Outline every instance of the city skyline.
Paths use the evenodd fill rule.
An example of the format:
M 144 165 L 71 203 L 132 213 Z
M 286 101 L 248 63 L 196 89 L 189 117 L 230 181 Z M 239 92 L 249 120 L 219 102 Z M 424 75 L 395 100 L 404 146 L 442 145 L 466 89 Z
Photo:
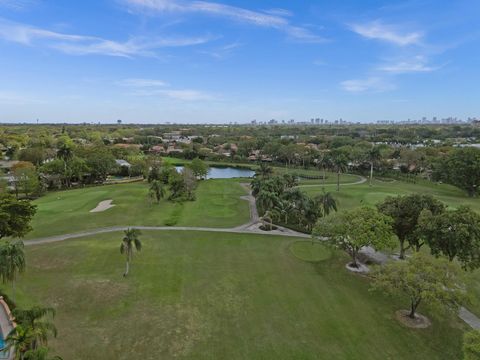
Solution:
M 462 0 L 453 3 L 446 1 L 345 1 L 341 5 L 310 1 L 286 2 L 221 1 L 109 0 L 67 4 L 57 1 L 25 0 L 0 0 L 0 122 L 89 122 L 114 123 L 118 118 L 127 123 L 221 123 L 296 119 L 307 122 L 318 115 L 333 120 L 341 118 L 349 122 L 403 121 L 428 117 L 465 119 L 478 116 L 479 74 L 476 68 L 480 54 L 480 32 L 474 30 L 480 3 Z

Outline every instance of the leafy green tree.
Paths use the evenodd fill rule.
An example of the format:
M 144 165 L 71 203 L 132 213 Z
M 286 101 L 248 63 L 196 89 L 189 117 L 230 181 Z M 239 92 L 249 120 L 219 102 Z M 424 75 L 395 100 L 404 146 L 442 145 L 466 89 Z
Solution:
M 74 153 L 74 144 L 72 140 L 67 136 L 62 136 L 58 139 L 57 144 L 57 157 L 65 162 L 66 162 L 72 158 Z
M 124 231 L 125 235 L 122 241 L 120 248 L 120 253 L 126 255 L 126 267 L 125 271 L 123 275 L 125 277 L 129 274 L 130 262 L 132 261 L 133 255 L 134 250 L 139 251 L 142 249 L 142 244 L 139 238 L 141 234 L 140 230 L 134 228 L 130 228 Z
M 15 300 L 15 285 L 18 274 L 24 272 L 26 267 L 24 248 L 24 245 L 22 241 L 7 241 L 0 245 L 0 278 L 4 284 L 8 282 L 12 284 L 13 299 Z
M 334 246 L 348 252 L 352 259 L 352 266 L 358 267 L 357 257 L 361 248 L 369 246 L 377 250 L 381 250 L 387 248 L 392 248 L 396 245 L 392 229 L 392 219 L 384 214 L 379 213 L 376 209 L 367 207 L 361 207 L 356 209 L 346 211 L 327 217 L 320 218 L 313 231 L 313 236 L 318 237 L 326 237 L 328 241 Z
M 464 300 L 464 285 L 461 278 L 461 275 L 454 264 L 444 259 L 439 259 L 420 253 L 416 253 L 405 261 L 393 261 L 378 268 L 373 275 L 373 283 L 372 288 L 384 291 L 392 295 L 404 297 L 408 297 L 410 301 L 410 310 L 409 317 L 415 318 L 418 306 L 422 303 L 444 310 L 457 311 L 460 303 Z
M 415 194 L 403 195 L 405 196 L 388 197 L 381 203 L 377 205 L 378 210 L 385 215 L 390 216 L 393 220 L 393 229 L 399 241 L 400 247 L 400 258 L 404 260 L 406 250 L 412 248 L 418 251 L 423 244 L 421 234 L 418 228 L 419 217 L 423 210 L 428 210 L 433 214 L 439 214 L 445 211 L 445 205 L 430 195 Z M 405 243 L 409 243 L 407 247 Z
M 153 180 L 150 185 L 149 194 L 150 198 L 155 200 L 157 204 L 158 203 L 159 203 L 161 199 L 165 196 L 165 188 L 163 183 L 159 180 Z
M 464 360 L 480 360 L 480 330 L 472 330 L 465 333 L 463 337 L 463 346 Z
M 184 168 L 181 173 L 181 175 L 183 179 L 186 198 L 191 201 L 195 200 L 195 191 L 197 184 L 197 179 L 192 170 L 188 168 Z
M 466 147 L 464 148 L 456 149 L 444 158 L 437 167 L 435 173 L 435 177 L 443 180 L 465 190 L 471 198 L 478 194 L 478 187 L 480 184 L 480 149 L 472 147 Z
M 150 183 L 156 180 L 160 180 L 161 179 L 160 170 L 160 166 L 156 164 L 153 164 L 149 170 L 147 179 L 149 183 Z M 163 183 L 168 183 L 168 177 L 166 182 Z
M 194 158 L 191 163 L 187 165 L 191 170 L 193 172 L 194 176 L 201 179 L 206 177 L 208 173 L 209 169 L 208 165 L 205 162 L 198 158 Z
M 109 174 L 114 172 L 117 167 L 114 156 L 110 152 L 103 148 L 98 148 L 96 149 L 92 149 L 89 153 L 86 159 L 86 163 L 89 169 L 90 169 L 91 181 L 96 182 L 104 182 Z
M 0 239 L 6 237 L 14 237 L 21 238 L 31 230 L 30 222 L 36 212 L 36 206 L 31 204 L 29 200 L 18 200 L 13 196 L 9 194 L 0 194 Z
M 33 164 L 29 162 L 19 162 L 12 168 L 13 184 L 15 192 L 17 199 L 19 198 L 19 194 L 22 193 L 28 198 L 31 195 L 38 194 L 41 188 L 38 174 Z
M 446 256 L 452 262 L 455 258 L 461 263 L 463 268 L 475 269 L 480 267 L 480 215 L 467 206 L 461 206 L 455 210 L 451 210 L 435 215 L 429 212 L 424 212 L 419 222 L 421 227 L 419 231 L 421 235 L 425 238 L 431 250 L 432 254 L 437 256 L 442 255 Z

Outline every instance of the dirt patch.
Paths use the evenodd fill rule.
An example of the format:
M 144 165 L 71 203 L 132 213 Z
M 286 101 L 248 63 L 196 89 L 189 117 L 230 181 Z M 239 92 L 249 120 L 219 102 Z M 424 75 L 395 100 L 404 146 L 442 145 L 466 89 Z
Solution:
M 110 208 L 116 206 L 112 204 L 110 204 L 114 201 L 110 199 L 109 200 L 105 200 L 98 203 L 97 207 L 93 208 L 95 209 L 90 210 L 91 213 L 100 212 L 102 212 L 107 210 Z
M 404 325 L 411 328 L 426 328 L 430 326 L 431 324 L 430 320 L 426 317 L 420 314 L 416 314 L 414 319 L 413 317 L 413 320 L 409 315 L 410 311 L 408 310 L 399 310 L 395 312 L 395 315 L 396 319 Z

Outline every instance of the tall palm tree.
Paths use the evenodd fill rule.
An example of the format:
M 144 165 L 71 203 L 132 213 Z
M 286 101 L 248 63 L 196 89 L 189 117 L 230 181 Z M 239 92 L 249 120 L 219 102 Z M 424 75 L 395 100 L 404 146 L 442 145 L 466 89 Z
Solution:
M 331 193 L 323 191 L 323 193 L 319 195 L 315 198 L 315 200 L 320 206 L 322 212 L 322 216 L 327 216 L 333 209 L 333 211 L 337 211 L 337 203 L 335 199 Z
M 286 224 L 288 224 L 288 217 L 289 213 L 293 208 L 293 204 L 285 199 L 281 199 L 275 206 L 274 210 L 281 216 L 283 216 L 284 222 Z
M 130 228 L 125 231 L 125 235 L 122 241 L 120 249 L 120 253 L 126 255 L 126 269 L 124 275 L 124 277 L 128 276 L 130 263 L 132 259 L 134 250 L 140 251 L 142 247 L 142 244 L 139 238 L 138 238 L 141 233 L 140 230 L 134 228 Z
M 12 283 L 13 300 L 15 300 L 15 284 L 18 273 L 24 273 L 26 265 L 25 261 L 24 244 L 22 241 L 18 241 L 12 242 L 8 240 L 0 246 L 0 276 L 4 284 L 8 282 Z
M 149 191 L 149 195 L 151 199 L 154 199 L 158 204 L 165 195 L 165 188 L 163 184 L 160 180 L 153 180 L 150 185 Z
M 332 160 L 330 154 L 326 152 L 321 152 L 320 155 L 317 160 L 317 165 L 320 169 L 324 170 L 323 171 L 322 181 L 323 187 L 325 187 L 326 177 L 326 171 L 327 169 L 332 167 Z
M 347 156 L 342 153 L 336 153 L 332 160 L 332 164 L 337 174 L 337 191 L 341 190 L 340 189 L 340 173 L 345 172 L 348 166 L 348 160 Z
M 372 148 L 367 152 L 367 157 L 370 164 L 370 173 L 369 186 L 372 186 L 373 176 L 374 164 L 375 164 L 381 159 L 381 155 L 380 150 L 377 146 L 373 145 L 372 144 Z
M 278 203 L 279 199 L 275 193 L 269 191 L 261 190 L 258 194 L 256 200 L 260 208 L 264 211 L 270 210 L 270 209 L 274 208 L 277 203 Z
M 270 177 L 273 173 L 273 170 L 271 166 L 264 162 L 261 162 L 259 167 L 256 172 L 256 175 L 260 175 L 262 178 L 266 178 Z
M 57 329 L 51 320 L 55 317 L 55 309 L 48 307 L 40 307 L 36 306 L 26 310 L 16 309 L 13 312 L 16 322 L 32 330 L 31 335 L 31 339 L 30 350 L 36 350 L 41 345 L 46 346 L 48 343 L 48 337 L 51 333 L 55 338 L 57 335 Z

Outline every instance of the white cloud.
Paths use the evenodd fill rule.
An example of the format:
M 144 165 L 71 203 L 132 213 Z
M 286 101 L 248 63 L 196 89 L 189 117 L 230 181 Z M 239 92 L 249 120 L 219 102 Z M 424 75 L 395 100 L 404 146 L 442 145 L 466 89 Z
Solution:
M 202 13 L 232 19 L 240 22 L 249 23 L 258 26 L 272 28 L 285 32 L 289 37 L 298 41 L 307 42 L 323 42 L 325 39 L 313 33 L 309 30 L 303 27 L 293 26 L 286 17 L 291 16 L 291 13 L 282 9 L 278 9 L 263 11 L 254 11 L 239 7 L 206 1 L 188 1 L 166 0 L 123 0 L 131 9 L 143 11 L 147 14 L 151 14 L 152 11 L 159 12 Z
M 180 89 L 170 88 L 168 83 L 160 80 L 154 79 L 132 78 L 119 80 L 115 85 L 132 88 L 133 90 L 130 94 L 135 96 L 148 97 L 161 97 L 184 101 L 214 100 L 216 98 L 212 94 L 202 91 L 190 89 Z
M 384 79 L 380 77 L 369 77 L 364 79 L 356 79 L 346 80 L 340 83 L 341 87 L 346 91 L 355 93 L 368 92 L 383 92 L 392 90 L 396 87 Z
M 238 42 L 234 42 L 211 50 L 204 50 L 200 51 L 200 53 L 208 55 L 216 59 L 220 60 L 224 59 L 228 57 L 238 48 L 243 46 L 243 44 Z
M 161 87 L 168 86 L 168 83 L 167 83 L 163 81 L 154 79 L 134 78 L 128 78 L 130 79 L 125 79 L 117 82 L 117 85 L 128 87 L 140 88 L 149 87 Z
M 35 4 L 37 2 L 34 0 L 0 0 L 0 7 L 3 7 L 15 10 L 22 10 L 27 8 Z
M 386 72 L 395 74 L 410 73 L 415 73 L 430 72 L 438 70 L 440 67 L 429 66 L 426 58 L 422 56 L 417 56 L 415 57 L 401 61 L 385 64 L 378 67 L 378 70 Z
M 350 26 L 351 30 L 364 37 L 369 39 L 373 39 L 388 42 L 399 46 L 416 45 L 420 44 L 424 34 L 420 32 L 406 32 L 398 30 L 397 28 L 391 25 L 386 25 L 379 21 L 374 21 L 369 23 L 359 24 L 354 24 Z
M 197 37 L 187 38 L 183 37 L 159 38 L 148 39 L 135 37 L 123 42 L 116 41 L 99 37 L 60 33 L 23 24 L 7 21 L 0 18 L 0 39 L 25 45 L 41 45 L 59 50 L 68 54 L 77 55 L 83 55 L 94 54 L 125 57 L 142 56 L 154 56 L 154 50 L 166 47 L 179 47 L 203 44 L 211 40 L 211 37 Z
M 184 89 L 179 90 L 160 90 L 159 93 L 164 95 L 172 99 L 186 101 L 214 100 L 214 96 L 208 93 L 196 90 Z

